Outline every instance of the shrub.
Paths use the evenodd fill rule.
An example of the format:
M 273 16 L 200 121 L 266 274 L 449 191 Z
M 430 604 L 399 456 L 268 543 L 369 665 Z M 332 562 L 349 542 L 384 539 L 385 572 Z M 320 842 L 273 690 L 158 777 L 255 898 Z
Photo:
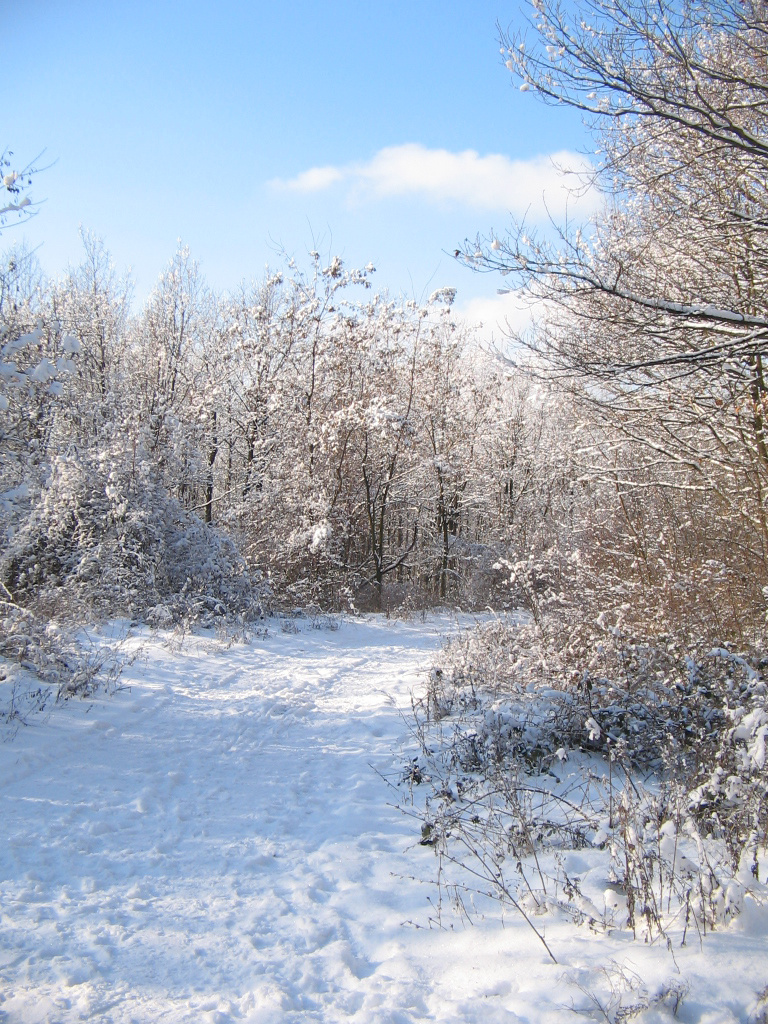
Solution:
M 164 626 L 186 615 L 204 619 L 231 613 L 249 618 L 261 616 L 267 591 L 258 577 L 249 574 L 233 543 L 168 494 L 147 463 L 126 458 L 117 453 L 88 454 L 56 458 L 40 498 L 9 542 L 0 566 L 5 587 L 18 605 L 58 612 L 65 606 L 83 608 L 96 615 L 130 614 Z
M 768 776 L 765 765 L 768 706 L 759 653 L 738 656 L 724 647 L 686 651 L 669 636 L 639 639 L 601 622 L 592 632 L 571 628 L 571 643 L 563 644 L 564 621 L 549 613 L 534 621 L 487 624 L 450 642 L 431 672 L 425 696 L 414 704 L 414 732 L 420 747 L 403 778 L 412 787 L 427 783 L 417 810 L 424 844 L 434 846 L 441 860 L 530 916 L 555 906 L 573 919 L 604 927 L 615 921 L 615 914 L 594 908 L 562 867 L 562 852 L 580 848 L 604 849 L 622 907 L 622 924 L 656 938 L 677 929 L 683 940 L 692 927 L 702 934 L 739 912 L 746 894 L 760 892 L 759 867 L 768 834 Z

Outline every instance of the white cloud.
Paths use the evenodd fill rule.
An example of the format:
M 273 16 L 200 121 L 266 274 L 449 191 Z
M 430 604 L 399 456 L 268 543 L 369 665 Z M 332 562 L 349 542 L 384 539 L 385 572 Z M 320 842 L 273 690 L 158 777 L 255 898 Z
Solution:
M 341 169 L 330 166 L 313 168 L 301 173 L 295 178 L 285 182 L 276 181 L 273 183 L 289 190 L 305 193 L 325 190 L 344 178 L 344 173 Z
M 513 290 L 506 294 L 477 297 L 459 305 L 456 311 L 457 317 L 476 330 L 476 335 L 481 341 L 501 343 L 512 333 L 521 333 L 530 326 L 534 311 L 529 300 L 524 297 L 522 292 Z
M 583 156 L 566 150 L 526 160 L 513 160 L 501 154 L 480 155 L 474 150 L 452 152 L 442 149 L 429 149 L 417 143 L 383 148 L 369 160 L 337 167 L 329 166 L 312 168 L 289 180 L 277 179 L 270 183 L 275 187 L 302 193 L 315 192 L 343 183 L 351 198 L 366 199 L 393 196 L 420 196 L 436 202 L 462 204 L 482 209 L 509 212 L 518 217 L 540 220 L 549 214 L 558 219 L 567 211 L 585 213 L 594 208 L 596 197 L 593 192 L 583 193 L 584 176 L 592 167 Z

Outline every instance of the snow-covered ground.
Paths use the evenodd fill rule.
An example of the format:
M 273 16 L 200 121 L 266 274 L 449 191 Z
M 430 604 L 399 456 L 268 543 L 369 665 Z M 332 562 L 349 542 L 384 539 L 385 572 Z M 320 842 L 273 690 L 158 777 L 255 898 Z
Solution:
M 313 629 L 305 620 L 294 634 L 273 623 L 263 638 L 229 644 L 211 635 L 188 637 L 180 644 L 142 632 L 127 639 L 125 650 L 141 650 L 113 696 L 72 702 L 34 719 L 0 744 L 0 1022 L 246 1022 L 353 1021 L 377 1024 L 416 1022 L 549 1022 L 616 1018 L 616 994 L 623 990 L 625 1005 L 671 986 L 671 996 L 633 1019 L 670 1022 L 678 984 L 689 986 L 676 1019 L 701 1022 L 766 1021 L 756 996 L 768 983 L 768 915 L 754 906 L 727 929 L 673 952 L 631 941 L 625 932 L 601 934 L 545 918 L 539 922 L 559 962 L 554 965 L 533 933 L 516 916 L 478 915 L 472 927 L 443 911 L 441 928 L 436 925 L 434 886 L 435 855 L 417 843 L 419 825 L 393 806 L 397 794 L 381 779 L 403 766 L 411 752 L 403 714 L 451 620 L 434 617 L 421 624 L 372 618 L 342 622 L 339 629 Z

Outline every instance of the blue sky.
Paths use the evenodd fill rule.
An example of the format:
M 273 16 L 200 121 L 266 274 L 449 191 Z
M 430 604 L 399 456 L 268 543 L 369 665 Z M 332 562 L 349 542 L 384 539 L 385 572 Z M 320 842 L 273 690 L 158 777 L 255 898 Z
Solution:
M 131 267 L 141 303 L 182 238 L 214 287 L 224 289 L 280 263 L 280 247 L 300 261 L 309 249 L 340 254 L 348 264 L 375 263 L 379 287 L 418 298 L 441 286 L 458 287 L 458 306 L 480 311 L 486 301 L 496 302 L 497 279 L 473 274 L 446 256 L 468 235 L 504 228 L 510 210 L 537 218 L 545 185 L 549 204 L 558 207 L 549 154 L 589 150 L 589 141 L 575 113 L 546 107 L 519 91 L 501 62 L 496 26 L 521 20 L 521 7 L 498 0 L 392 0 L 377 4 L 295 0 L 289 5 L 253 2 L 128 3 L 29 0 L 3 6 L 2 50 L 6 98 L 1 142 L 23 160 L 45 149 L 44 162 L 56 161 L 34 184 L 33 199 L 46 201 L 26 228 L 5 228 L 2 247 L 23 236 L 36 247 L 45 270 L 56 274 L 80 257 L 79 224 L 102 237 L 120 269 Z

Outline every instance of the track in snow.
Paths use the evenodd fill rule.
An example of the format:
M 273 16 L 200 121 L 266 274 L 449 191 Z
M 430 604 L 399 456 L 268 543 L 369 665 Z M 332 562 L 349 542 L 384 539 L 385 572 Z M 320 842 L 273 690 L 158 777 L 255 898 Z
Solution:
M 90 702 L 72 701 L 0 745 L 0 828 L 0 1022 L 114 1022 L 248 1022 L 252 1024 L 353 1021 L 362 1024 L 554 1022 L 572 1018 L 568 1006 L 589 1001 L 580 989 L 598 985 L 599 967 L 613 957 L 637 964 L 654 984 L 672 972 L 667 952 L 614 944 L 585 930 L 550 924 L 571 969 L 551 965 L 537 940 L 513 918 L 502 931 L 496 918 L 465 930 L 429 930 L 431 887 L 408 879 L 434 874 L 434 854 L 414 843 L 414 823 L 388 804 L 390 794 L 376 771 L 392 772 L 407 730 L 401 714 L 446 631 L 456 626 L 446 619 L 411 625 L 372 618 L 342 622 L 340 629 L 283 634 L 273 624 L 267 637 L 229 646 L 211 637 L 188 637 L 180 648 L 143 633 L 126 642 L 144 651 L 122 678 L 125 690 Z M 699 991 L 680 1020 L 742 1021 L 749 991 L 706 1014 L 719 984 L 693 951 L 690 965 L 699 972 Z M 748 933 L 715 953 L 726 984 L 738 974 L 759 982 L 760 951 Z
M 346 622 L 339 631 L 305 630 L 293 637 L 272 629 L 269 638 L 227 648 L 216 640 L 190 637 L 178 651 L 142 636 L 146 650 L 121 680 L 131 688 L 88 704 L 74 702 L 21 732 L 1 749 L 4 847 L 0 856 L 2 909 L 0 969 L 5 985 L 0 1019 L 17 1020 L 288 1020 L 377 1019 L 377 1007 L 399 1005 L 420 1015 L 427 1011 L 409 967 L 398 961 L 399 886 L 391 871 L 409 871 L 407 823 L 387 805 L 385 788 L 370 765 L 391 771 L 393 743 L 404 728 L 395 703 L 406 706 L 429 654 L 439 643 L 439 631 L 371 621 L 362 626 Z M 376 977 L 379 956 L 393 960 L 390 972 Z

